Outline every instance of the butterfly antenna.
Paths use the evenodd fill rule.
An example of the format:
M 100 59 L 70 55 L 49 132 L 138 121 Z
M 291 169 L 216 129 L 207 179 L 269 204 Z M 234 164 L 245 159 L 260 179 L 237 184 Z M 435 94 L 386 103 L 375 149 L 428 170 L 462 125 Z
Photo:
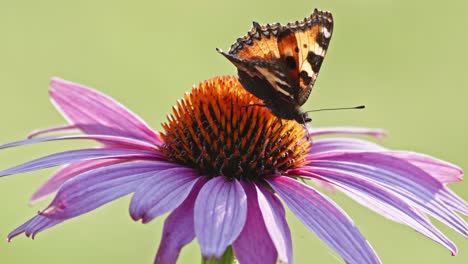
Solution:
M 360 106 L 350 107 L 333 108 L 316 109 L 314 110 L 306 111 L 305 113 L 315 112 L 326 111 L 339 110 L 343 110 L 360 109 L 365 109 L 365 105 L 358 105 Z

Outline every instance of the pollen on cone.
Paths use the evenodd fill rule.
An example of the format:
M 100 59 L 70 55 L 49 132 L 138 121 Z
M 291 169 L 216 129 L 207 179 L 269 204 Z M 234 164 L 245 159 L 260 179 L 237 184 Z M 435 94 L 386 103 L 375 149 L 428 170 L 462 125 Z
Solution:
M 164 131 L 161 135 L 165 145 L 160 149 L 172 161 L 199 169 L 203 173 L 209 176 L 217 176 L 221 175 L 241 179 L 256 179 L 272 172 L 280 173 L 290 168 L 304 164 L 306 155 L 310 148 L 311 143 L 306 138 L 306 129 L 295 121 L 280 120 L 269 111 L 266 107 L 262 107 L 262 101 L 249 93 L 244 89 L 235 77 L 218 77 L 203 82 L 186 94 L 183 99 L 178 101 L 166 123 L 162 124 Z

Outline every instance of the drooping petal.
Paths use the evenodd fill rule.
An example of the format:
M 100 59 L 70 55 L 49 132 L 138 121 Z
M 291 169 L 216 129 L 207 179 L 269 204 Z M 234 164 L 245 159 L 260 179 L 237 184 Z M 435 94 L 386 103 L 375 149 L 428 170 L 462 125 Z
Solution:
M 350 264 L 377 263 L 381 263 L 376 254 L 348 216 L 336 204 L 308 186 L 288 177 L 280 176 L 265 179 L 270 185 L 286 203 L 291 210 L 307 227 L 313 231 L 325 242 L 340 255 L 341 255 L 346 262 Z
M 320 139 L 314 140 L 312 150 L 311 148 L 309 159 L 313 159 L 313 156 L 332 151 L 337 152 L 360 151 L 382 151 L 386 149 L 378 144 L 372 142 L 359 139 L 349 138 L 326 138 L 324 139 Z
M 373 128 L 353 127 L 322 127 L 320 128 L 310 128 L 308 129 L 309 133 L 312 137 L 321 135 L 338 134 L 347 134 L 366 135 L 374 137 L 379 139 L 385 137 L 387 134 L 384 130 L 380 129 Z
M 203 255 L 206 259 L 214 256 L 219 259 L 223 254 L 229 245 L 231 245 L 241 232 L 246 220 L 247 208 L 246 195 L 240 183 L 234 178 L 231 182 L 225 177 L 214 177 L 203 186 L 196 200 L 194 213 L 195 217 L 195 231 Z
M 30 204 L 33 204 L 38 201 L 57 191 L 60 186 L 69 179 L 83 173 L 97 168 L 104 167 L 114 164 L 121 163 L 129 161 L 125 159 L 99 159 L 97 160 L 91 160 L 73 163 L 66 166 L 60 169 L 38 188 L 33 194 L 30 200 Z
M 425 171 L 438 180 L 443 184 L 454 182 L 461 181 L 463 174 L 463 170 L 457 166 L 448 162 L 423 154 L 407 151 L 386 151 L 385 154 L 405 160 Z
M 384 154 L 403 159 L 423 170 L 439 181 L 444 184 L 461 181 L 464 173 L 462 169 L 455 165 L 450 163 L 424 154 L 406 151 L 386 151 Z M 468 215 L 468 204 L 461 198 L 450 190 L 446 188 L 446 194 L 439 195 L 439 198 L 445 202 L 449 207 L 465 215 Z
M 388 150 L 374 143 L 358 139 L 353 139 L 347 138 L 343 139 L 337 138 L 329 138 L 327 139 L 321 139 L 314 141 L 313 147 L 307 160 L 312 162 L 317 159 L 326 159 L 331 156 L 337 156 L 351 152 L 362 152 L 377 151 L 383 154 L 405 160 L 415 166 L 423 170 L 428 174 L 440 182 L 445 184 L 462 180 L 463 170 L 455 165 L 435 158 L 430 156 L 418 153 L 406 151 L 398 151 Z M 455 194 L 448 189 L 446 189 L 445 195 L 440 195 L 440 199 L 446 203 L 448 207 L 468 216 L 468 204 Z M 318 185 L 323 185 L 327 188 L 329 187 L 324 181 Z
M 459 181 L 462 179 L 463 174 L 463 170 L 457 166 L 448 162 L 426 155 L 419 153 L 407 151 L 400 151 L 388 150 L 381 146 L 375 143 L 359 139 L 347 138 L 328 138 L 315 140 L 314 141 L 313 147 L 310 152 L 309 160 L 312 160 L 324 153 L 326 154 L 331 152 L 335 152 L 334 155 L 351 151 L 361 151 L 365 152 L 374 151 L 384 152 L 387 155 L 403 159 L 424 170 L 443 183 L 447 183 Z
M 28 139 L 33 138 L 39 136 L 46 135 L 52 133 L 58 132 L 71 131 L 78 130 L 78 128 L 74 125 L 61 125 L 63 126 L 50 127 L 48 128 L 35 130 L 29 133 L 27 136 Z
M 324 169 L 314 169 L 314 167 L 291 170 L 291 174 L 306 176 L 326 180 L 334 184 L 339 188 L 346 191 L 347 194 L 352 193 L 351 198 L 358 197 L 357 201 L 360 202 L 366 201 L 363 204 L 371 209 L 378 208 L 378 212 L 391 219 L 409 226 L 424 235 L 439 243 L 449 249 L 454 256 L 457 252 L 457 247 L 435 227 L 430 222 L 426 217 L 414 209 L 406 202 L 384 188 L 365 180 L 360 179 L 347 173 Z
M 61 113 L 67 118 L 70 123 L 75 125 L 88 134 L 106 134 L 133 138 L 138 139 L 156 144 L 158 137 L 143 120 L 115 100 L 103 94 L 82 85 L 62 80 L 58 78 L 53 78 L 50 83 L 51 88 L 50 93 L 53 101 Z M 112 128 L 112 131 L 103 131 L 99 129 L 92 129 L 92 127 L 83 127 L 82 124 L 100 124 Z
M 35 235 L 40 232 L 51 227 L 56 225 L 62 222 L 62 220 L 52 219 L 39 215 L 37 215 L 32 218 L 23 224 L 12 231 L 8 234 L 8 240 L 9 242 L 15 237 L 23 233 L 28 237 L 30 237 L 31 236 L 34 240 Z
M 175 168 L 171 168 L 157 172 L 153 175 L 141 183 L 137 188 L 132 198 L 129 210 L 133 220 L 137 221 L 143 218 L 143 223 L 147 223 L 157 217 L 178 207 L 186 198 L 197 181 L 201 179 L 197 170 L 186 167 L 177 167 Z
M 468 237 L 468 224 L 454 212 L 451 208 L 454 204 L 449 205 L 449 201 L 462 201 L 462 199 L 451 192 L 440 182 L 425 171 L 405 160 L 381 153 L 373 152 L 360 152 L 356 153 L 351 153 L 332 155 L 314 160 L 313 166 L 317 168 L 331 169 L 343 173 L 347 172 L 351 173 L 355 176 L 378 184 L 393 192 L 413 206 L 429 214 L 457 231 L 463 235 Z M 441 200 L 439 197 L 445 197 Z
M 243 229 L 238 238 L 234 241 L 233 246 L 236 258 L 239 260 L 239 263 L 256 263 L 273 264 L 277 263 L 277 254 L 275 246 L 270 237 L 264 221 L 257 197 L 257 192 L 255 186 L 250 183 L 244 183 L 243 185 L 247 198 L 247 218 Z M 289 263 L 283 259 L 280 260 L 284 263 Z
M 200 189 L 206 181 L 203 177 L 193 187 L 190 193 L 182 204 L 178 207 L 166 218 L 157 254 L 154 261 L 155 264 L 172 264 L 176 262 L 180 252 L 181 248 L 187 244 L 195 238 L 194 223 L 194 207 L 195 201 Z
M 67 151 L 50 155 L 27 162 L 2 171 L 0 171 L 0 176 L 15 174 L 37 170 L 60 165 L 69 164 L 69 163 L 87 160 L 115 158 L 123 158 L 128 160 L 136 158 L 143 159 L 158 159 L 159 155 L 155 152 L 149 151 L 126 149 L 113 149 L 99 148 L 97 149 L 86 149 Z
M 468 216 L 468 203 L 466 202 L 460 197 L 455 193 L 449 189 L 445 189 L 444 193 L 438 195 L 438 199 L 439 198 L 450 208 L 466 216 Z
M 14 147 L 29 144 L 61 140 L 74 140 L 79 139 L 90 140 L 94 140 L 102 142 L 108 145 L 119 146 L 124 146 L 130 148 L 153 151 L 156 150 L 156 146 L 151 144 L 144 141 L 124 137 L 103 135 L 62 135 L 58 136 L 53 136 L 37 138 L 33 138 L 24 140 L 17 141 L 1 145 L 0 144 L 0 149 Z
M 293 253 L 291 235 L 285 216 L 285 211 L 280 201 L 272 193 L 261 186 L 257 184 L 256 188 L 259 207 L 262 214 L 262 218 L 265 223 L 268 232 L 278 254 L 280 261 L 284 263 L 293 263 Z
M 120 164 L 116 164 L 86 172 L 71 179 L 64 183 L 53 200 L 47 208 L 40 213 L 50 218 L 64 220 L 86 213 L 107 203 L 130 193 L 136 190 L 137 186 L 160 170 L 162 170 L 175 166 L 169 162 L 152 161 L 137 161 Z
M 406 160 L 406 161 L 423 170 L 441 183 L 445 184 L 462 180 L 463 170 L 455 165 L 435 158 L 430 156 L 418 153 L 406 151 L 400 151 L 388 150 L 374 143 L 358 139 L 344 138 L 328 138 L 324 139 L 315 140 L 313 147 L 307 160 L 312 162 L 316 159 L 324 159 L 330 156 L 345 154 L 352 151 L 357 152 L 362 152 L 377 151 L 383 154 Z M 448 206 L 457 211 L 466 215 L 468 215 L 468 204 L 455 194 L 451 194 L 448 196 L 442 196 L 439 198 L 446 202 Z M 319 182 L 318 184 L 329 188 L 325 182 Z M 447 189 L 448 194 L 452 192 Z

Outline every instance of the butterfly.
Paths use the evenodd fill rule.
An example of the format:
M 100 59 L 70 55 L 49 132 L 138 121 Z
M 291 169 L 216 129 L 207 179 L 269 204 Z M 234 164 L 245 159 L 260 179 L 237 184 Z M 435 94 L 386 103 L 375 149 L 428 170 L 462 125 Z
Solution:
M 220 49 L 216 49 L 237 67 L 239 80 L 243 87 L 249 92 L 263 101 L 264 105 L 276 116 L 281 119 L 294 120 L 303 125 L 311 120 L 306 113 L 299 108 L 307 101 L 318 74 L 331 39 L 333 28 L 333 19 L 331 13 L 315 9 L 311 15 L 303 20 L 290 23 L 283 25 L 279 23 L 262 25 L 253 21 L 253 26 L 245 36 L 237 39 L 227 54 Z

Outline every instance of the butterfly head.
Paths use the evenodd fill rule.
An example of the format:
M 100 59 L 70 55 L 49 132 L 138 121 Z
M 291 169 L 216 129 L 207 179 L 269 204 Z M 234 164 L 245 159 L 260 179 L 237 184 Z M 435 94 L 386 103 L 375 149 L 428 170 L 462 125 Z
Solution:
M 311 122 L 312 120 L 308 115 L 306 112 L 301 112 L 300 115 L 299 121 L 297 118 L 296 121 L 301 124 L 305 124 Z

